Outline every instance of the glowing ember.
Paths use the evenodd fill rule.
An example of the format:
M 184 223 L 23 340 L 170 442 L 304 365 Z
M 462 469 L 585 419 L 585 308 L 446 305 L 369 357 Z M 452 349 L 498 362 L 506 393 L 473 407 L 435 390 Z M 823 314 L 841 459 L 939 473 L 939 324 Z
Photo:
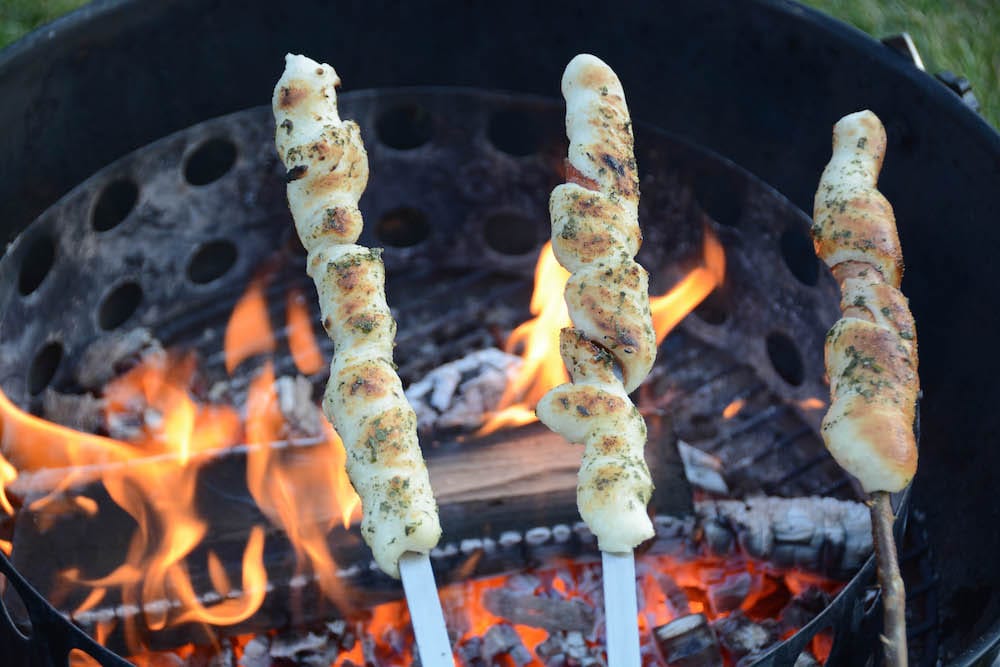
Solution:
M 818 410 L 826 408 L 826 401 L 813 397 L 797 402 L 799 407 L 804 410 Z
M 723 409 L 722 414 L 723 418 L 727 420 L 731 419 L 741 412 L 747 402 L 743 399 L 735 399 Z

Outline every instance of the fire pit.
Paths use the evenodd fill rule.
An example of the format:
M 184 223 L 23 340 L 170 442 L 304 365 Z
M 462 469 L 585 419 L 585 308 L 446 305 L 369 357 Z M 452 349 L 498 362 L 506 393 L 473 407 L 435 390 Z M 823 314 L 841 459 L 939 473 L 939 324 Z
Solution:
M 236 302 L 268 312 L 275 331 L 274 376 L 290 379 L 274 391 L 296 391 L 297 357 L 290 342 L 299 294 L 310 301 L 294 245 L 283 240 L 289 228 L 265 116 L 253 111 L 201 124 L 144 149 L 92 177 L 33 224 L 5 256 L 4 391 L 16 404 L 46 415 L 45 392 L 81 393 L 79 369 L 93 343 L 146 326 L 154 339 L 174 349 L 198 350 L 204 404 L 224 398 L 242 411 L 261 369 L 259 356 L 227 369 L 221 343 Z M 660 491 L 680 488 L 688 478 L 719 494 L 709 454 L 722 463 L 721 478 L 732 495 L 855 497 L 850 484 L 827 458 L 814 431 L 825 390 L 820 374 L 821 334 L 836 315 L 835 288 L 812 260 L 803 215 L 767 187 L 721 159 L 644 125 L 637 136 L 644 191 L 645 265 L 653 268 L 653 292 L 662 295 L 696 275 L 710 279 L 701 296 L 722 284 L 661 347 L 661 368 L 639 397 L 650 414 L 666 413 L 655 433 Z M 413 92 L 349 94 L 344 111 L 380 142 L 372 154 L 375 176 L 367 199 L 370 245 L 386 245 L 391 294 L 400 307 L 400 371 L 408 384 L 473 350 L 504 343 L 504 333 L 529 317 L 530 275 L 545 231 L 544 198 L 558 178 L 560 107 L 544 100 L 479 92 Z M 510 615 L 512 598 L 572 599 L 586 590 L 588 541 L 574 526 L 575 509 L 550 488 L 552 501 L 540 504 L 526 483 L 521 505 L 497 490 L 476 495 L 461 487 L 441 508 L 447 536 L 435 558 L 439 573 L 456 579 L 533 566 L 535 579 L 476 584 L 501 592 L 479 597 Z M 641 93 L 632 101 L 638 120 L 648 116 L 732 154 L 806 206 L 816 173 L 794 177 L 796 163 L 821 165 L 822 160 L 792 159 L 796 137 L 809 137 L 808 150 L 820 156 L 829 124 L 844 107 L 801 117 L 780 140 L 766 117 L 732 116 L 725 105 L 707 112 L 704 120 L 675 122 L 690 99 L 656 107 Z M 102 639 L 125 651 L 124 619 L 135 612 L 122 597 L 88 601 L 51 584 L 89 540 L 95 559 L 80 577 L 91 581 L 113 570 L 100 552 L 127 552 L 133 531 L 120 531 L 118 548 L 94 549 L 88 504 L 50 508 L 51 527 L 38 514 L 16 538 L 15 565 L 90 632 L 114 617 L 117 630 Z M 271 526 L 276 512 L 257 501 L 245 482 L 254 443 L 204 464 L 209 508 L 231 529 L 226 540 L 204 546 L 195 594 L 205 610 L 249 592 L 243 564 L 257 526 Z M 916 654 L 934 660 L 940 635 L 954 654 L 988 626 L 990 597 L 976 592 L 985 578 L 929 569 L 921 512 L 915 512 L 904 548 Z M 819 617 L 758 660 L 790 665 L 806 646 L 821 659 L 825 640 L 810 640 L 816 631 L 837 621 L 830 663 L 862 664 L 875 645 L 865 613 L 863 571 Z M 222 93 L 198 114 L 165 108 L 155 122 L 126 131 L 128 138 L 53 175 L 55 192 L 83 181 L 97 163 L 206 116 L 255 104 L 245 86 Z M 324 582 L 299 575 L 283 530 L 265 528 L 263 558 L 280 589 L 266 592 L 261 625 L 235 629 L 247 633 L 285 625 L 293 594 L 320 601 Z M 431 475 L 479 452 L 492 463 L 509 443 L 544 450 L 552 444 L 525 426 L 483 437 L 441 427 L 428 440 Z M 376 604 L 397 594 L 387 580 L 370 569 L 351 530 L 334 528 L 330 539 L 340 576 L 372 611 L 371 628 L 394 609 Z M 662 550 L 672 537 L 685 541 L 685 526 L 724 527 L 745 553 L 747 541 L 728 508 L 701 496 L 692 509 L 679 496 L 655 499 Z M 106 662 L 114 659 L 53 625 L 13 569 L 7 571 L 33 615 L 32 645 L 10 636 L 17 653 L 49 645 L 57 656 L 78 645 Z M 930 308 L 926 247 L 911 248 L 905 219 L 923 193 L 892 194 L 892 171 L 886 177 L 911 261 L 915 312 Z M 901 161 L 916 162 L 939 143 L 918 132 L 916 120 L 897 117 L 876 106 L 885 94 L 865 91 L 887 123 Z M 644 592 L 679 616 L 724 608 L 726 588 L 674 596 L 670 585 L 659 581 Z M 741 29 L 778 39 L 807 28 L 768 8 L 750 16 Z M 52 197 L 36 187 L 7 206 L 16 229 Z M 507 630 L 496 630 L 468 656 L 521 656 Z M 456 64 L 439 69 L 442 82 L 515 87 L 515 81 L 492 74 L 480 81 Z M 697 618 L 658 633 L 658 651 L 669 654 L 672 638 L 705 636 Z M 801 549 L 760 554 L 776 568 L 800 564 Z M 686 19 L 721 29 L 720 14 L 709 8 L 684 10 Z M 544 649 L 552 659 L 580 649 L 576 638 L 561 637 Z M 340 615 L 318 604 L 295 610 L 301 622 Z M 961 620 L 961 600 L 979 600 L 987 619 Z M 791 37 L 782 45 L 819 67 L 821 58 Z M 147 627 L 163 646 L 199 639 L 185 626 L 182 640 Z M 347 69 L 343 76 L 368 83 L 421 80 L 356 74 Z M 725 251 L 726 277 L 720 282 L 710 259 L 718 246 Z M 522 71 L 528 90 L 546 90 L 543 73 Z M 323 631 L 343 654 L 347 625 Z M 939 628 L 935 601 L 940 589 L 950 610 Z M 932 432 L 941 437 L 942 407 L 931 407 Z M 934 393 L 937 364 L 932 354 L 924 385 Z M 180 2 L 159 19 L 190 20 Z M 77 295 L 71 308 L 52 305 L 56 293 Z M 538 129 L 526 146 L 509 127 Z M 287 450 L 319 447 L 300 434 Z M 585 33 L 600 20 L 565 20 Z M 227 573 L 228 583 L 213 574 L 211 552 Z M 97 502 L 98 515 L 117 505 L 107 494 Z M 465 38 L 449 24 L 435 27 L 463 44 Z M 755 127 L 756 135 L 730 138 L 743 123 Z M 767 75 L 752 99 L 772 93 Z M 714 136 L 705 129 L 720 116 L 727 119 Z M 837 563 L 833 551 L 817 559 L 825 568 Z M 136 360 L 127 359 L 110 369 L 121 375 Z M 668 618 L 649 617 L 649 629 L 667 625 Z M 36 491 L 64 480 L 40 477 Z M 245 13 L 240 31 L 263 17 Z M 767 54 L 780 50 L 768 41 L 755 47 Z M 72 479 L 74 492 L 97 481 Z M 935 350 L 934 327 L 921 344 Z M 551 564 L 554 557 L 577 559 L 573 565 Z M 802 583 L 781 574 L 789 591 Z M 30 169 L 11 183 L 32 182 Z M 891 81 L 909 80 L 890 67 Z M 490 630 L 469 628 L 484 641 Z M 248 283 L 260 288 L 241 300 Z M 931 532 L 942 529 L 937 509 Z
M 408 664 L 404 610 L 376 605 L 399 594 L 395 582 L 375 571 L 351 519 L 357 500 L 341 474 L 342 446 L 317 415 L 313 391 L 324 384 L 328 342 L 317 343 L 312 327 L 318 313 L 282 195 L 283 176 L 270 143 L 274 132 L 267 109 L 247 111 L 201 124 L 142 149 L 96 174 L 40 217 L 10 250 L 3 262 L 19 278 L 6 322 L 28 324 L 1 332 L 0 354 L 25 360 L 9 397 L 51 420 L 114 437 L 83 439 L 7 406 L 4 452 L 20 473 L 8 486 L 20 507 L 13 530 L 13 565 L 79 626 L 120 652 L 207 643 L 223 635 L 309 626 L 326 619 L 371 617 L 358 625 L 339 625 L 340 634 L 310 652 L 359 663 Z M 595 548 L 574 507 L 578 450 L 533 423 L 532 399 L 563 378 L 554 343 L 563 288 L 552 280 L 554 260 L 544 241 L 547 194 L 560 174 L 564 146 L 561 104 L 539 98 L 461 91 L 369 92 L 343 96 L 344 114 L 357 118 L 370 141 L 373 177 L 364 208 L 375 222 L 368 241 L 385 245 L 392 299 L 400 304 L 397 359 L 423 428 L 446 540 L 432 555 L 442 580 L 458 581 L 498 572 L 532 572 L 452 587 L 444 593 L 461 655 L 505 654 L 524 664 L 574 651 L 598 660 L 601 622 L 594 618 Z M 830 277 L 820 272 L 806 236 L 809 220 L 774 191 L 721 158 L 648 127 L 638 127 L 646 240 L 640 259 L 653 269 L 654 319 L 661 339 L 696 305 L 695 317 L 666 341 L 654 378 L 639 393 L 652 433 L 648 458 L 660 489 L 652 500 L 661 535 L 642 562 L 648 658 L 677 649 L 714 623 L 732 660 L 759 657 L 789 631 L 795 639 L 763 661 L 796 657 L 821 627 L 794 635 L 814 617 L 844 625 L 868 573 L 828 608 L 829 596 L 860 569 L 871 548 L 865 508 L 836 500 L 861 497 L 821 446 L 816 427 L 825 404 L 820 348 L 828 324 L 836 318 L 837 292 Z M 87 271 L 94 286 L 68 307 L 59 298 Z M 281 642 L 236 640 L 239 652 L 292 650 Z M 829 630 L 811 645 L 824 660 L 833 641 Z M 706 491 L 692 507 L 687 478 Z M 343 645 L 343 632 L 356 627 L 353 653 Z M 529 314 L 530 277 L 537 259 L 532 315 Z M 491 348 L 505 341 L 524 361 Z M 758 497 L 749 504 L 711 499 Z

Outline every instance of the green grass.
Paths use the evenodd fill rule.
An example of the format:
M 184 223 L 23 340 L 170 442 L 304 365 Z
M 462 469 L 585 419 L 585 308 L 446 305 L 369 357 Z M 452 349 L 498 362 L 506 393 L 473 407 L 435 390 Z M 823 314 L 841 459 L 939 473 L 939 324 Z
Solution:
M 85 0 L 0 0 L 0 48 L 14 41 L 29 31 L 59 16 L 85 4 Z
M 928 72 L 947 70 L 966 76 L 972 84 L 973 91 L 981 104 L 981 113 L 995 127 L 1000 127 L 1000 4 L 995 0 L 799 0 L 877 37 L 881 37 L 905 31 L 911 34 Z
M 982 114 L 996 127 L 1000 127 L 1000 4 L 995 0 L 803 0 L 808 4 L 851 24 L 877 37 L 904 31 L 911 33 L 930 73 L 946 69 L 968 77 L 982 106 Z M 30 30 L 72 9 L 84 4 L 84 0 L 0 0 L 0 48 Z

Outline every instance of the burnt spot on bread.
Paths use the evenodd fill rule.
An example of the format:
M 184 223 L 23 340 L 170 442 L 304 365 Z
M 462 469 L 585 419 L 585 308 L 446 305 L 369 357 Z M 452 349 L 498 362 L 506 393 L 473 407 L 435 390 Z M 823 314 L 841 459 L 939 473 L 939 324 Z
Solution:
M 299 84 L 292 83 L 287 86 L 283 86 L 279 92 L 279 107 L 282 109 L 291 109 L 297 105 L 308 96 L 309 92 L 308 88 Z
M 388 376 L 392 371 L 376 361 L 369 361 L 352 367 L 352 378 L 347 384 L 346 388 L 348 395 L 369 400 L 380 398 L 389 394 L 393 383 Z
M 308 171 L 308 165 L 298 165 L 286 171 L 285 178 L 287 184 L 305 177 Z

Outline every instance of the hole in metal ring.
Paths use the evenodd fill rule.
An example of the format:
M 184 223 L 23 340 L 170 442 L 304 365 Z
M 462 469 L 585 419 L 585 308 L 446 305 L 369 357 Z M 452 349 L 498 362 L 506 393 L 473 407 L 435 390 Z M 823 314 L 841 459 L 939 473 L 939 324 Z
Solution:
M 47 237 L 41 237 L 32 243 L 25 253 L 22 259 L 18 283 L 18 288 L 21 295 L 26 296 L 37 290 L 48 274 L 54 263 L 56 250 L 53 241 Z
M 801 385 L 804 379 L 804 368 L 801 355 L 795 343 L 785 334 L 778 332 L 773 332 L 767 336 L 766 343 L 768 356 L 775 371 L 789 384 L 795 386 Z
M 375 234 L 380 241 L 389 246 L 398 247 L 408 247 L 413 246 L 428 238 L 430 231 L 430 225 L 425 214 L 418 209 L 411 207 L 400 207 L 391 210 L 382 215 L 375 227 Z
M 143 295 L 143 291 L 140 285 L 131 281 L 120 284 L 105 296 L 99 308 L 98 315 L 98 323 L 101 328 L 107 331 L 117 328 L 129 319 L 134 314 L 141 302 Z
M 130 180 L 124 178 L 115 181 L 106 186 L 99 195 L 93 210 L 91 222 L 94 229 L 100 232 L 111 230 L 125 220 L 134 208 L 138 199 L 138 186 Z
M 391 108 L 383 112 L 376 121 L 376 130 L 379 140 L 387 146 L 401 150 L 411 150 L 425 144 L 431 139 L 433 128 L 431 114 L 418 105 L 405 105 Z
M 499 253 L 506 255 L 522 255 L 536 250 L 539 237 L 539 225 L 533 220 L 522 214 L 511 212 L 501 212 L 493 214 L 486 219 L 483 232 L 485 241 L 488 246 Z
M 205 284 L 213 281 L 225 275 L 235 264 L 238 255 L 236 245 L 226 239 L 220 239 L 206 243 L 199 248 L 190 261 L 187 268 L 187 277 L 196 284 Z
M 28 377 L 28 389 L 31 395 L 37 395 L 49 385 L 55 375 L 63 356 L 63 345 L 58 341 L 49 341 L 35 355 L 29 368 Z
M 808 286 L 813 286 L 817 284 L 819 273 L 819 261 L 815 253 L 812 241 L 803 231 L 796 229 L 787 229 L 780 238 L 780 247 L 782 256 L 786 265 L 795 277 L 802 283 Z
M 203 186 L 218 180 L 228 172 L 235 163 L 237 151 L 232 141 L 221 138 L 214 138 L 206 141 L 197 148 L 187 159 L 184 169 L 184 176 L 188 183 L 197 186 Z

